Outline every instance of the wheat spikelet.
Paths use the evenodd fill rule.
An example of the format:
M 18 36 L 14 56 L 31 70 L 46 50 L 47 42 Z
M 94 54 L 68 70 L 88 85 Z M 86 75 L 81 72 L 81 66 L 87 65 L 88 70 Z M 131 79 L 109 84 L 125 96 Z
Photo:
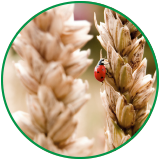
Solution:
M 107 53 L 107 59 L 104 60 L 104 64 L 106 69 L 106 76 L 103 85 L 105 90 L 100 92 L 102 103 L 105 109 L 106 113 L 106 118 L 105 135 L 106 139 L 105 146 L 106 144 L 105 151 L 109 151 L 119 146 L 125 142 L 138 131 L 146 119 L 149 113 L 151 108 L 148 103 L 149 99 L 154 91 L 155 89 L 152 87 L 156 77 L 155 73 L 152 79 L 151 75 L 146 75 L 147 59 L 143 57 L 145 42 L 144 37 L 138 38 L 140 35 L 140 33 L 136 27 L 130 22 L 127 19 L 113 11 L 106 8 L 104 11 L 104 19 L 105 23 L 100 22 L 100 25 L 97 24 L 96 15 L 94 15 L 95 25 L 100 35 L 96 36 Z M 102 58 L 102 52 L 100 57 Z
M 89 99 L 90 95 L 86 93 L 88 86 L 87 80 L 84 84 L 81 79 L 77 79 L 88 67 L 93 62 L 88 57 L 90 53 L 90 50 L 80 51 L 80 48 L 93 37 L 87 33 L 90 31 L 90 23 L 86 21 L 74 21 L 73 14 L 74 4 L 70 4 L 68 5 L 60 6 L 49 10 L 41 14 L 26 25 L 14 41 L 13 46 L 14 50 L 23 58 L 15 66 L 18 76 L 28 92 L 27 103 L 29 113 L 19 111 L 13 114 L 14 119 L 27 136 L 43 147 L 54 152 L 71 156 L 88 156 L 92 154 L 91 149 L 93 145 L 93 141 L 85 137 L 79 138 L 75 138 L 74 133 L 78 122 L 74 118 L 74 116 L 79 110 Z

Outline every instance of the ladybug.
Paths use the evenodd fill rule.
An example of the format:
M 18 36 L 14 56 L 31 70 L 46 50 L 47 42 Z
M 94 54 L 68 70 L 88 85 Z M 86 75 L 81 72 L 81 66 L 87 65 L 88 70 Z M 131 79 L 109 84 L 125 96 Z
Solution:
M 104 59 L 100 59 L 100 60 L 97 65 L 94 69 L 94 75 L 97 80 L 101 82 L 103 82 L 105 78 L 106 73 L 106 69 L 104 65 Z

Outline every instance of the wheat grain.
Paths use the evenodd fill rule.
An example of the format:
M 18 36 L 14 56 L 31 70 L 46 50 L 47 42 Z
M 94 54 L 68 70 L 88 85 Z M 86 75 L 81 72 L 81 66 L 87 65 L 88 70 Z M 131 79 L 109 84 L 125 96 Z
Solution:
M 105 137 L 106 137 L 105 144 L 106 144 L 105 151 L 109 151 L 119 146 L 126 141 L 137 132 L 144 122 L 149 114 L 150 108 L 148 102 L 155 89 L 152 87 L 156 77 L 155 73 L 152 79 L 151 75 L 146 75 L 147 59 L 143 57 L 145 42 L 144 37 L 138 38 L 140 35 L 140 33 L 136 27 L 124 17 L 109 9 L 105 8 L 104 13 L 104 17 L 105 23 L 100 22 L 99 26 L 96 19 L 96 13 L 94 16 L 95 25 L 100 35 L 97 37 L 100 42 L 102 46 L 107 52 L 107 59 L 104 60 L 107 73 L 103 85 L 105 90 L 100 92 L 102 103 L 104 107 L 106 112 L 106 116 Z M 102 58 L 102 53 L 100 53 L 100 57 Z
M 74 4 L 70 4 L 68 5 L 60 6 L 49 10 L 41 14 L 35 18 L 24 27 L 13 43 L 13 47 L 18 54 L 22 57 L 22 60 L 15 64 L 15 68 L 18 76 L 28 92 L 27 101 L 28 113 L 19 111 L 13 114 L 13 116 L 19 126 L 27 136 L 43 147 L 49 150 L 60 154 L 64 154 L 70 156 L 88 156 L 92 154 L 93 140 L 89 140 L 86 136 L 78 139 L 73 136 L 78 122 L 74 118 L 75 113 L 77 113 L 82 106 L 87 102 L 90 97 L 90 95 L 86 93 L 88 86 L 87 82 L 83 83 L 81 79 L 77 79 L 88 67 L 93 61 L 87 57 L 90 55 L 90 50 L 80 51 L 80 48 L 84 46 L 86 42 L 90 40 L 92 36 L 88 34 L 91 24 L 86 21 L 74 21 L 73 14 Z

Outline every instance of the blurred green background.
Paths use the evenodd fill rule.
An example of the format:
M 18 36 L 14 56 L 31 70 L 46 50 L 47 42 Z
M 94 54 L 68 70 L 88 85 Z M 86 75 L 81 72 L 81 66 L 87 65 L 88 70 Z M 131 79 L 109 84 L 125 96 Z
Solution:
M 80 77 L 84 80 L 88 80 L 89 84 L 89 88 L 88 93 L 91 93 L 91 98 L 85 106 L 81 110 L 76 117 L 79 122 L 76 132 L 77 136 L 87 136 L 95 139 L 94 152 L 96 154 L 103 153 L 104 145 L 104 133 L 105 113 L 101 103 L 100 96 L 100 91 L 101 83 L 97 81 L 94 77 L 94 68 L 99 60 L 100 54 L 100 49 L 103 49 L 103 57 L 106 57 L 106 51 L 102 47 L 96 37 L 98 33 L 94 25 L 94 11 L 96 14 L 98 23 L 104 21 L 103 15 L 104 7 L 98 6 L 97 5 L 80 3 L 81 4 L 75 4 L 75 20 L 87 20 L 92 23 L 91 29 L 89 34 L 94 35 L 93 39 L 86 44 L 81 50 L 91 49 L 91 54 L 89 58 L 94 60 L 92 64 L 84 74 Z M 26 102 L 25 100 L 26 92 L 16 75 L 15 72 L 12 61 L 16 62 L 21 58 L 11 49 L 7 57 L 4 70 L 4 87 L 5 95 L 7 102 L 9 108 L 12 113 L 18 110 L 22 110 L 27 112 Z M 145 47 L 144 56 L 148 61 L 147 74 L 153 75 L 156 69 L 152 53 L 147 43 L 146 43 Z M 155 93 L 154 93 L 149 102 L 152 106 L 153 100 L 154 102 Z M 154 87 L 156 88 L 156 81 Z

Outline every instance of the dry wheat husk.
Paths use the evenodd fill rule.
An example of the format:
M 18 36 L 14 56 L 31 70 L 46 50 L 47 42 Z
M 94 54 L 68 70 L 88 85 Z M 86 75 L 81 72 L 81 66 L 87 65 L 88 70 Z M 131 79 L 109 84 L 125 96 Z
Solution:
M 27 101 L 28 109 L 28 113 L 20 111 L 13 114 L 14 119 L 26 135 L 43 147 L 54 152 L 70 156 L 90 156 L 92 153 L 93 140 L 88 139 L 87 137 L 75 138 L 74 134 L 77 124 L 77 120 L 73 117 L 89 99 L 90 95 L 86 93 L 88 86 L 88 82 L 84 82 L 80 79 L 77 79 L 88 67 L 93 61 L 87 57 L 90 55 L 90 50 L 80 51 L 80 48 L 84 46 L 92 37 L 92 36 L 88 34 L 91 24 L 86 21 L 74 21 L 73 15 L 74 7 L 73 3 L 68 5 L 60 6 L 49 10 L 39 15 L 26 25 L 17 37 L 13 43 L 13 49 L 23 58 L 19 62 L 14 64 L 19 78 L 28 92 Z
M 96 14 L 94 15 L 95 25 L 100 35 L 96 36 L 107 53 L 107 59 L 104 60 L 104 64 L 106 68 L 106 76 L 104 82 L 103 81 L 104 91 L 100 92 L 102 103 L 104 107 L 106 112 L 105 141 L 105 152 L 109 151 L 119 146 L 125 142 L 137 132 L 144 122 L 149 114 L 151 108 L 149 106 L 148 102 L 154 91 L 153 84 L 156 78 L 156 72 L 153 77 L 150 75 L 146 75 L 147 61 L 146 57 L 143 59 L 144 48 L 145 44 L 145 40 L 143 36 L 140 37 L 140 33 L 136 27 L 124 17 L 109 9 L 105 8 L 104 11 L 104 23 L 100 22 L 99 26 L 96 19 Z M 102 52 L 100 56 L 102 59 Z

